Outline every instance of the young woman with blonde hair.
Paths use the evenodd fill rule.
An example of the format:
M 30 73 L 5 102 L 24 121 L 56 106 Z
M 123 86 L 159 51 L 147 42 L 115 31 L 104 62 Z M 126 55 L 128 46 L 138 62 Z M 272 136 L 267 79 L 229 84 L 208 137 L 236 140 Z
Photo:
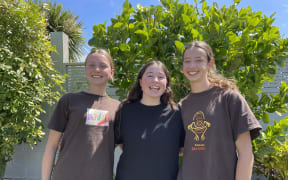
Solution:
M 56 180 L 78 180 L 83 179 L 87 180 L 91 179 L 108 180 L 113 180 L 114 146 L 114 116 L 120 102 L 109 97 L 106 92 L 108 81 L 113 78 L 114 70 L 112 59 L 108 52 L 102 49 L 92 51 L 87 57 L 85 63 L 85 71 L 89 86 L 86 91 L 75 93 L 69 93 L 62 96 L 57 105 L 48 125 L 50 131 L 46 147 L 43 158 L 42 167 L 42 180 Z M 55 155 L 60 139 L 62 139 L 60 149 L 59 156 L 54 169 L 53 168 Z

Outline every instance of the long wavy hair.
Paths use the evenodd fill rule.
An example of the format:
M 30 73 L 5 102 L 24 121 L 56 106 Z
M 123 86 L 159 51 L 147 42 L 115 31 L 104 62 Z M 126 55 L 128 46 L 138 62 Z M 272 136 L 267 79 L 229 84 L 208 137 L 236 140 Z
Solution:
M 217 72 L 215 63 L 214 62 L 208 73 L 208 81 L 213 85 L 221 88 L 230 89 L 234 90 L 239 91 L 234 79 L 228 79 L 222 75 L 218 74 Z M 208 63 L 210 63 L 211 60 L 214 60 L 214 55 L 212 49 L 209 44 L 208 44 L 204 41 L 192 41 L 185 49 L 183 53 L 183 58 L 184 60 L 184 55 L 186 51 L 186 50 L 191 49 L 194 47 L 200 48 L 204 50 L 206 53 L 208 59 Z
M 173 100 L 173 94 L 172 90 L 170 86 L 170 78 L 168 70 L 164 64 L 160 61 L 156 60 L 151 60 L 153 61 L 150 61 L 141 68 L 137 76 L 137 78 L 136 82 L 131 89 L 128 94 L 128 95 L 127 99 L 122 104 L 134 102 L 141 100 L 143 96 L 143 92 L 141 87 L 140 84 L 140 80 L 142 79 L 143 75 L 148 67 L 155 65 L 160 66 L 165 74 L 167 81 L 167 83 L 166 88 L 164 92 L 161 96 L 160 99 L 161 103 L 165 104 L 169 104 L 173 110 L 176 106 L 175 103 Z

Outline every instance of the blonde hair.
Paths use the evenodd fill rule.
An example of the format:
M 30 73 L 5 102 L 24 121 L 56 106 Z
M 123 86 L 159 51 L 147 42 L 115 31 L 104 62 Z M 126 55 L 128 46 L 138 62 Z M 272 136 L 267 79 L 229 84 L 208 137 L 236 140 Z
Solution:
M 113 60 L 111 56 L 107 50 L 103 49 L 99 48 L 101 49 L 92 49 L 91 51 L 87 56 L 85 60 L 85 67 L 87 62 L 88 57 L 92 54 L 96 54 L 103 55 L 109 62 L 111 69 L 115 69 L 114 68 Z
M 234 90 L 239 91 L 234 79 L 228 79 L 224 77 L 224 76 L 217 73 L 215 63 L 213 63 L 211 68 L 208 74 L 208 81 L 213 85 L 222 88 L 226 89 L 230 89 Z M 208 44 L 204 41 L 192 41 L 185 49 L 183 53 L 183 58 L 186 51 L 186 50 L 194 48 L 194 47 L 203 49 L 206 53 L 208 59 L 208 63 L 210 63 L 211 60 L 214 60 L 214 55 L 212 49 L 209 44 Z

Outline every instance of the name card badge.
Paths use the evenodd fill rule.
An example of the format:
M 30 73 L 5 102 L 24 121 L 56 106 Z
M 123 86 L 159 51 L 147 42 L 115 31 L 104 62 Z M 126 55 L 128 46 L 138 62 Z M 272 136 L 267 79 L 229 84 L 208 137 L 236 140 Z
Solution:
M 87 114 L 86 123 L 87 125 L 100 126 L 109 126 L 109 113 L 108 111 L 95 109 L 88 108 L 87 110 Z

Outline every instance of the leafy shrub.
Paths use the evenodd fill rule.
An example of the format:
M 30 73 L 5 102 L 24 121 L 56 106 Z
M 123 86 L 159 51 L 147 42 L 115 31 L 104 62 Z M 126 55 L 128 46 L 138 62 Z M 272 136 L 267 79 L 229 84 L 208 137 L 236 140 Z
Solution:
M 3 175 L 6 163 L 12 159 L 15 144 L 26 143 L 32 146 L 37 143 L 43 135 L 41 120 L 37 118 L 44 111 L 41 106 L 44 101 L 50 104 L 59 97 L 60 93 L 56 91 L 56 87 L 61 87 L 60 85 L 63 81 L 62 76 L 58 75 L 53 66 L 50 54 L 54 49 L 50 43 L 48 34 L 46 32 L 46 26 L 45 19 L 40 15 L 38 6 L 22 1 L 5 0 L 0 2 L 0 84 L 0 177 Z
M 269 113 L 275 113 L 282 114 L 287 112 L 288 94 L 288 85 L 283 81 L 278 94 L 268 94 L 261 91 L 264 81 L 274 81 L 277 70 L 280 66 L 284 66 L 287 58 L 288 46 L 288 39 L 283 39 L 280 34 L 279 28 L 272 25 L 274 13 L 269 18 L 260 11 L 254 12 L 250 7 L 238 9 L 237 5 L 241 0 L 234 0 L 234 4 L 228 7 L 225 6 L 219 7 L 215 1 L 212 6 L 208 6 L 205 0 L 200 4 L 195 0 L 195 5 L 171 0 L 161 0 L 161 5 L 156 6 L 142 7 L 139 3 L 136 8 L 132 8 L 131 4 L 126 0 L 123 4 L 123 9 L 121 14 L 111 19 L 111 25 L 107 26 L 106 23 L 94 25 L 93 30 L 93 38 L 89 40 L 89 45 L 96 47 L 103 47 L 108 49 L 115 60 L 115 76 L 114 87 L 119 89 L 115 92 L 123 100 L 134 83 L 136 79 L 139 68 L 144 64 L 151 59 L 159 59 L 165 63 L 172 77 L 172 88 L 175 94 L 175 99 L 179 100 L 189 93 L 189 84 L 180 71 L 181 67 L 182 55 L 186 44 L 190 43 L 193 40 L 203 40 L 209 43 L 213 47 L 218 72 L 229 78 L 234 78 L 242 94 L 246 99 L 249 105 L 257 118 L 265 123 L 269 123 Z M 258 150 L 254 152 L 257 161 L 262 161 L 256 167 L 264 167 L 263 156 Z M 254 142 L 254 148 L 264 142 L 265 137 Z M 275 174 L 279 174 L 281 169 L 267 167 Z M 287 149 L 283 148 L 281 156 L 287 154 Z M 275 125 L 269 128 L 275 128 Z M 287 122 L 287 118 L 283 120 Z

